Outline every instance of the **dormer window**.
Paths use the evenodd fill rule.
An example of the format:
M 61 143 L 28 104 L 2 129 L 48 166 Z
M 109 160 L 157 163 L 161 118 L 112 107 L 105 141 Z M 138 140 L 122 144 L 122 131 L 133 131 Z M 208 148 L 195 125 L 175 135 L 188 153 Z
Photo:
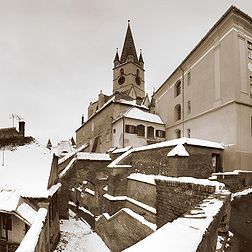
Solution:
M 181 81 L 180 80 L 175 84 L 174 91 L 174 96 L 176 97 L 180 95 L 181 93 Z

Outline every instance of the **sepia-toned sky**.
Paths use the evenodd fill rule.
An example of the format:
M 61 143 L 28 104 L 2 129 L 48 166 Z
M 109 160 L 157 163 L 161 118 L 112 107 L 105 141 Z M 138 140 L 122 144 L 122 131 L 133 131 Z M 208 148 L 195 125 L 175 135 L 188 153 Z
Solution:
M 0 127 L 12 127 L 12 121 L 8 116 L 15 113 L 26 121 L 27 134 L 35 137 L 44 144 L 50 137 L 54 145 L 60 140 L 69 139 L 80 125 L 82 113 L 87 119 L 87 107 L 90 102 L 96 100 L 100 90 L 107 94 L 112 94 L 112 64 L 116 48 L 121 52 L 127 25 L 127 19 L 131 19 L 131 26 L 137 51 L 142 49 L 145 63 L 145 69 L 146 91 L 151 95 L 154 88 L 158 88 L 228 8 L 233 4 L 252 17 L 252 1 L 246 0 L 241 1 L 215 0 L 208 1 L 196 0 L 126 0 L 7 0 L 0 0 Z

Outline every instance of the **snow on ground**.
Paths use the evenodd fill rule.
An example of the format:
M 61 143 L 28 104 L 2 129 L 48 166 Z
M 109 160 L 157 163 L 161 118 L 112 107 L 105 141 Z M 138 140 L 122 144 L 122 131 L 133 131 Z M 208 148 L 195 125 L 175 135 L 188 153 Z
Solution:
M 77 219 L 75 213 L 69 210 L 69 216 L 70 214 L 69 220 L 61 220 L 60 228 L 61 232 L 61 237 L 59 243 L 54 251 L 55 252 L 106 252 L 110 250 L 106 246 L 102 240 L 96 233 L 92 231 L 90 226 L 83 220 Z

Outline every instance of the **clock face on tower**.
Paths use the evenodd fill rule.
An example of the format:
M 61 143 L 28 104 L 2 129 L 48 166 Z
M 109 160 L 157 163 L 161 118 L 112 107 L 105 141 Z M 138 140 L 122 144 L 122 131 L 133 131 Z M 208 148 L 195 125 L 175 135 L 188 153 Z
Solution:
M 125 78 L 126 77 L 122 76 L 118 79 L 118 83 L 121 85 L 125 82 Z
M 137 76 L 136 75 L 135 80 L 138 86 L 139 85 L 141 84 L 141 80 L 139 76 Z

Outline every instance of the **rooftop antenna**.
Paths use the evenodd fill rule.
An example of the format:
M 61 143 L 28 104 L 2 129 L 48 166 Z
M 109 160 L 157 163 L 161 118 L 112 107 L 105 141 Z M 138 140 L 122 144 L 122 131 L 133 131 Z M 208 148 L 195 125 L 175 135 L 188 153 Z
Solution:
M 16 114 L 13 114 L 13 113 L 9 115 L 9 117 L 12 121 L 12 127 L 16 127 L 15 126 L 16 121 L 20 122 L 23 118 Z

